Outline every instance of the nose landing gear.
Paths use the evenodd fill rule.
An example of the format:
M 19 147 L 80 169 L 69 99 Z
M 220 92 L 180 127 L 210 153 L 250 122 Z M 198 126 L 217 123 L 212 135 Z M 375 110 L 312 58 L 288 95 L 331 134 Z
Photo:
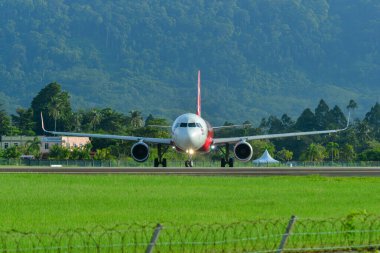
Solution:
M 189 157 L 189 160 L 185 161 L 185 166 L 188 167 L 193 167 L 194 165 L 193 159 L 192 161 Z
M 186 152 L 188 155 L 188 160 L 185 161 L 185 167 L 193 167 L 194 165 L 194 161 L 193 163 L 192 157 L 194 153 L 194 150 L 192 149 L 188 149 L 190 150 L 186 150 Z

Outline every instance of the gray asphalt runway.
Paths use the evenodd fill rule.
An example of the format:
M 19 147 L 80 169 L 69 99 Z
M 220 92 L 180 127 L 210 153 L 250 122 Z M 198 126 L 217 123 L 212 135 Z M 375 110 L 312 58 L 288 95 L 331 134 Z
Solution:
M 346 177 L 357 176 L 361 177 L 366 176 L 376 177 L 380 176 L 380 168 L 376 167 L 334 167 L 312 168 L 292 168 L 286 167 L 280 168 L 276 167 L 246 168 L 169 168 L 145 168 L 141 167 L 131 168 L 109 168 L 101 167 L 97 168 L 91 167 L 66 167 L 55 168 L 47 167 L 20 167 L 4 168 L 0 168 L 0 173 L 35 173 L 58 174 L 137 174 L 160 175 L 183 175 L 206 176 L 299 176 L 310 175 L 333 176 Z

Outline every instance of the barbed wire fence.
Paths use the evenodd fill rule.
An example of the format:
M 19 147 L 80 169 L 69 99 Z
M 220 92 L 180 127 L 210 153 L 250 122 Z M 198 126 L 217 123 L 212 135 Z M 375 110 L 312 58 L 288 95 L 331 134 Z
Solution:
M 45 233 L 23 232 L 15 230 L 0 231 L 0 252 L 128 252 L 255 252 L 259 253 L 294 252 L 376 251 L 380 249 L 380 217 L 376 216 L 356 214 L 340 219 L 303 219 L 294 217 L 293 221 L 284 219 L 247 221 L 228 224 L 207 224 L 179 225 L 169 223 L 161 224 L 121 224 L 110 227 L 99 226 L 89 229 L 58 230 L 54 232 Z

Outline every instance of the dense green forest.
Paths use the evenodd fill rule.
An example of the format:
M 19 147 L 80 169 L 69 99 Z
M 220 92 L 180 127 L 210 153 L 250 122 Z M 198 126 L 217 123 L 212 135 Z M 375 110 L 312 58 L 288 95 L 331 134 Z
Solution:
M 9 116 L 4 109 L 0 109 L 0 135 L 31 135 L 42 134 L 40 115 L 41 111 L 45 116 L 45 126 L 49 129 L 55 129 L 61 131 L 69 131 L 103 133 L 123 135 L 158 137 L 168 138 L 170 135 L 166 128 L 154 127 L 150 125 L 158 125 L 169 126 L 171 122 L 151 114 L 144 119 L 141 111 L 132 110 L 125 114 L 110 108 L 96 108 L 75 110 L 71 109 L 70 94 L 62 89 L 58 83 L 50 83 L 38 92 L 28 108 L 18 108 L 16 114 Z M 365 115 L 363 120 L 355 119 L 348 129 L 338 134 L 309 136 L 256 141 L 251 142 L 254 158 L 259 157 L 266 148 L 278 159 L 284 162 L 291 160 L 314 161 L 380 161 L 380 104 L 376 103 Z M 271 116 L 262 119 L 259 125 L 254 125 L 247 120 L 243 122 L 225 122 L 224 125 L 232 125 L 236 123 L 244 123 L 244 127 L 236 128 L 226 128 L 215 132 L 216 137 L 245 136 L 274 133 L 336 129 L 344 128 L 347 124 L 347 119 L 339 106 L 330 107 L 324 100 L 320 100 L 315 109 L 306 108 L 295 120 L 284 113 L 281 117 Z M 49 155 L 51 159 L 89 159 L 91 150 L 95 153 L 95 159 L 123 159 L 129 156 L 132 143 L 109 139 L 99 139 L 93 138 L 90 146 L 72 150 L 59 146 L 52 148 Z M 0 151 L 0 157 L 11 158 L 17 158 L 22 154 L 33 154 L 36 158 L 41 156 L 38 144 L 38 138 L 23 147 L 14 146 Z M 354 100 L 350 100 L 345 107 L 354 113 L 359 106 Z M 182 155 L 170 151 L 168 155 L 177 158 Z M 211 152 L 211 159 L 218 159 L 218 152 Z
M 132 109 L 142 111 L 145 116 L 152 114 L 172 120 L 177 114 L 195 110 L 196 86 L 196 70 L 202 69 L 203 114 L 213 125 L 222 124 L 225 120 L 236 121 L 250 120 L 257 124 L 262 117 L 272 115 L 279 117 L 285 112 L 294 117 L 300 114 L 303 108 L 315 106 L 322 97 L 327 102 L 345 108 L 347 101 L 352 98 L 358 103 L 357 114 L 363 117 L 367 109 L 379 100 L 380 88 L 380 2 L 376 0 L 332 0 L 306 1 L 296 0 L 272 1 L 262 0 L 194 1 L 144 0 L 140 1 L 62 0 L 1 0 L 0 5 L 0 100 L 8 113 L 14 113 L 17 107 L 28 107 L 33 96 L 47 84 L 56 81 L 71 94 L 73 108 L 108 107 L 125 114 Z

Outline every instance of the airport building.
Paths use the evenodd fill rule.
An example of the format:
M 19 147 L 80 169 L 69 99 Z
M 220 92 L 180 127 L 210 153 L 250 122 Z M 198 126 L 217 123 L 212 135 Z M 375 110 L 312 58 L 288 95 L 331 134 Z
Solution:
M 0 145 L 2 149 L 7 149 L 8 147 L 17 146 L 24 146 L 29 141 L 34 141 L 32 140 L 36 137 L 32 136 L 1 136 L 1 140 Z M 38 136 L 39 138 L 41 137 L 39 136 Z
M 75 147 L 81 147 L 91 142 L 88 137 L 82 137 L 60 136 L 37 136 L 41 143 L 40 146 L 40 152 L 43 154 L 47 154 L 52 146 L 57 145 L 61 145 L 71 149 Z M 25 146 L 28 141 L 33 141 L 36 136 L 1 136 L 0 145 L 1 148 L 5 149 L 9 147 L 16 146 Z

